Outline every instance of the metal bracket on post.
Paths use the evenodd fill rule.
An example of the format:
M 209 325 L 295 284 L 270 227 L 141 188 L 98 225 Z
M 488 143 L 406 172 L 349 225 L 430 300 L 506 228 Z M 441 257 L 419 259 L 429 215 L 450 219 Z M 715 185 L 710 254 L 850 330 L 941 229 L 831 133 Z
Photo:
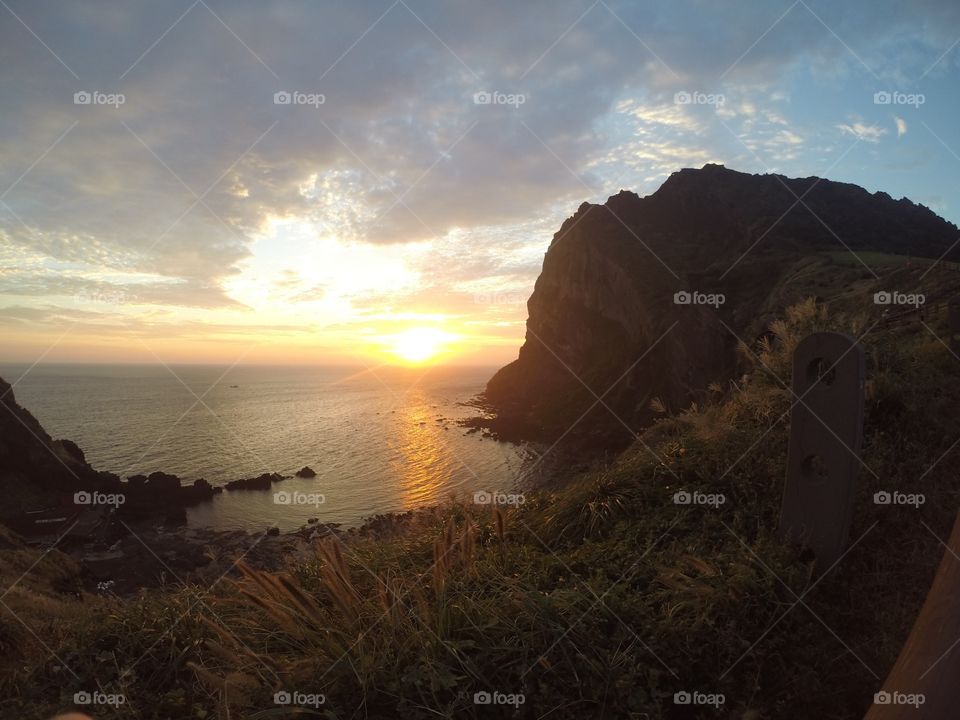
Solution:
M 814 551 L 820 569 L 828 567 L 839 558 L 848 542 L 862 439 L 864 396 L 865 358 L 863 348 L 849 335 L 833 332 L 818 332 L 805 338 L 797 345 L 793 360 L 793 392 L 787 473 L 780 520 L 780 534 L 785 541 L 806 545 Z

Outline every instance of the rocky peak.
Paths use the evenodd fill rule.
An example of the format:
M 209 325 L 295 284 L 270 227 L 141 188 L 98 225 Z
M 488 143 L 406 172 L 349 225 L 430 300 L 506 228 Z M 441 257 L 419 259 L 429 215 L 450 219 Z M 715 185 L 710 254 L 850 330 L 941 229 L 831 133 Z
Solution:
M 632 430 L 650 420 L 649 400 L 657 396 L 675 409 L 688 403 L 711 382 L 734 373 L 737 336 L 751 340 L 764 329 L 766 321 L 801 290 L 815 294 L 816 287 L 783 289 L 797 263 L 828 251 L 865 250 L 937 258 L 954 245 L 958 229 L 922 206 L 848 184 L 813 177 L 793 179 L 777 175 L 752 175 L 709 163 L 700 169 L 683 169 L 671 174 L 658 190 L 645 198 L 623 189 L 602 205 L 583 203 L 554 236 L 528 304 L 527 332 L 518 359 L 498 372 L 487 385 L 486 398 L 500 416 L 499 428 L 529 436 L 558 437 L 593 404 L 599 405 L 579 426 L 598 433 L 623 424 Z M 685 292 L 724 297 L 724 303 L 676 302 L 676 294 Z M 851 281 L 865 269 L 833 268 L 835 282 Z

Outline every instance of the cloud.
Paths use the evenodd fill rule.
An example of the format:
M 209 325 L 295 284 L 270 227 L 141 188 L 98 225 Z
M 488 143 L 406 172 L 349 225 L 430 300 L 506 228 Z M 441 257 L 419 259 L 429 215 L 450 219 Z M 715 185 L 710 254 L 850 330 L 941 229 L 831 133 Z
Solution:
M 835 127 L 865 142 L 876 143 L 887 133 L 886 129 L 876 125 L 867 124 L 859 121 L 848 124 L 840 124 Z
M 800 3 L 777 23 L 784 9 L 761 0 L 743 0 L 732 21 L 730 7 L 699 2 L 643 3 L 612 0 L 589 7 L 580 0 L 398 3 L 217 2 L 104 5 L 11 0 L 11 6 L 38 37 L 15 21 L 0 24 L 4 58 L 0 131 L 0 263 L 19 271 L 2 277 L 1 291 L 19 298 L 71 297 L 100 282 L 160 306 L 235 309 L 244 300 L 234 289 L 254 283 L 259 268 L 273 265 L 277 220 L 297 220 L 314 229 L 316 236 L 296 238 L 301 247 L 327 247 L 328 240 L 377 248 L 426 242 L 452 262 L 417 267 L 425 283 L 454 290 L 478 275 L 515 283 L 511 262 L 533 282 L 539 256 L 559 220 L 585 199 L 602 201 L 620 182 L 647 188 L 675 168 L 710 161 L 789 162 L 814 143 L 813 118 L 798 123 L 793 110 L 804 107 L 792 79 L 808 70 L 861 80 L 867 66 L 883 78 L 926 69 L 960 34 L 960 14 L 951 3 L 923 0 L 921 11 L 891 1 L 813 5 L 819 19 Z M 326 293 L 329 284 L 280 275 L 270 292 L 312 297 Z M 675 93 L 694 90 L 728 98 L 721 108 L 675 104 Z M 124 94 L 118 107 L 73 104 L 79 90 Z M 523 105 L 474 104 L 474 92 L 523 93 Z M 869 142 L 878 142 L 885 130 L 861 121 L 837 127 Z M 278 91 L 323 94 L 316 104 L 273 104 Z M 509 260 L 499 256 L 505 236 L 511 240 Z M 908 42 L 912 53 L 891 52 Z

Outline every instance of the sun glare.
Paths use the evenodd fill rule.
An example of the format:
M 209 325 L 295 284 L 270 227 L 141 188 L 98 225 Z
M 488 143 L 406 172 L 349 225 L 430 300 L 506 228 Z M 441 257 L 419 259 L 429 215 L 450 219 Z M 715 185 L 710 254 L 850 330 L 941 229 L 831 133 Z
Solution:
M 421 327 L 409 329 L 392 337 L 388 346 L 391 353 L 398 358 L 406 362 L 419 364 L 433 359 L 445 349 L 454 337 L 450 334 L 436 328 Z

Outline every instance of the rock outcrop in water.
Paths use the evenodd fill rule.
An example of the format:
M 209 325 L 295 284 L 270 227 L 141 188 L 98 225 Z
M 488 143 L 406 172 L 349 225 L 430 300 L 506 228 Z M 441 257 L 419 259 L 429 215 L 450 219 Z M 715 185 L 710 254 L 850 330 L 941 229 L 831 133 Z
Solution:
M 240 479 L 228 482 L 225 486 L 227 490 L 231 491 L 242 490 L 269 490 L 274 483 L 284 480 L 286 476 L 276 473 L 264 473 L 259 476 L 251 478 Z
M 873 271 L 858 262 L 831 262 L 823 251 L 871 251 L 938 258 L 959 238 L 957 228 L 921 205 L 851 185 L 816 178 L 790 179 L 776 175 L 747 175 L 715 165 L 674 172 L 654 194 L 643 198 L 623 190 L 602 205 L 583 204 L 553 237 L 528 306 L 527 332 L 518 359 L 500 370 L 488 383 L 484 401 L 497 415 L 492 424 L 501 434 L 551 439 L 561 436 L 583 415 L 573 434 L 600 442 L 617 432 L 624 442 L 651 418 L 650 401 L 657 396 L 672 410 L 686 406 L 713 381 L 731 377 L 735 371 L 737 338 L 750 342 L 765 329 L 772 314 L 805 295 L 817 295 L 871 275 Z

